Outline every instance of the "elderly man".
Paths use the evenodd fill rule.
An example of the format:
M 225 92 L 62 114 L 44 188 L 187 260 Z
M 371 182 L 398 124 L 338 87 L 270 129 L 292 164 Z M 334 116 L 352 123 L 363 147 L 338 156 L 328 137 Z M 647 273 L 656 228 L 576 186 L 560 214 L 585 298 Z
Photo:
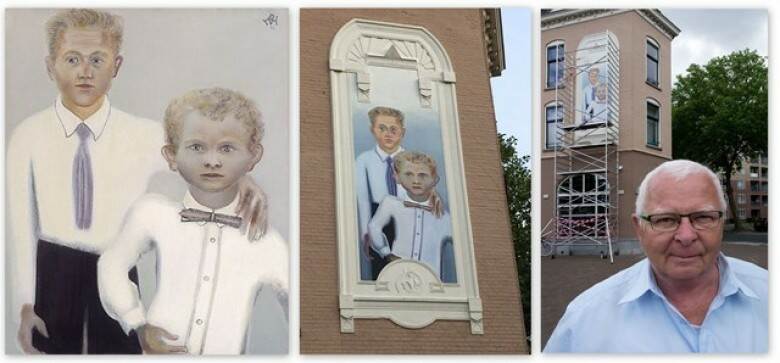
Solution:
M 768 345 L 768 275 L 766 270 L 748 262 L 725 256 L 721 251 L 723 219 L 726 204 L 718 177 L 706 167 L 692 161 L 676 160 L 663 163 L 648 174 L 640 185 L 633 222 L 634 227 L 647 258 L 588 289 L 570 303 L 545 348 L 544 352 L 766 352 Z

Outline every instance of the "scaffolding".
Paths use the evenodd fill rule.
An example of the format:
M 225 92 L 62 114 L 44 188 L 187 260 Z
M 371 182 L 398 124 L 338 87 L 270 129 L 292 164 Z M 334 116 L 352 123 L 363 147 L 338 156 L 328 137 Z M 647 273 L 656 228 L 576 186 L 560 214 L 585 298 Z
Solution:
M 618 224 L 619 172 L 619 49 L 616 37 L 608 31 L 584 37 L 577 50 L 565 52 L 563 57 L 556 57 L 556 69 L 560 74 L 552 110 L 548 106 L 545 110 L 547 119 L 555 118 L 554 156 L 555 204 L 553 216 L 542 230 L 542 254 L 555 256 L 557 249 L 563 246 L 607 246 L 609 259 L 613 262 L 612 242 L 615 238 Z M 606 257 L 602 251 L 602 258 Z

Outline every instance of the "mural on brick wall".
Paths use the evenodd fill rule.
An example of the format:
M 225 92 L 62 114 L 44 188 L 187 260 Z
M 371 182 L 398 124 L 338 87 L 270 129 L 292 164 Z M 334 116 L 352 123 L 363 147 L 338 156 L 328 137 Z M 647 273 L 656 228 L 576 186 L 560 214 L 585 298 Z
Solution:
M 360 269 L 360 280 L 375 280 L 387 264 L 400 259 L 420 261 L 428 267 L 444 282 L 456 282 L 452 240 L 451 218 L 448 208 L 440 120 L 436 109 L 421 107 L 417 90 L 417 74 L 408 70 L 380 67 L 369 67 L 375 91 L 369 103 L 361 103 L 353 96 L 353 120 L 355 155 L 355 179 L 358 214 Z

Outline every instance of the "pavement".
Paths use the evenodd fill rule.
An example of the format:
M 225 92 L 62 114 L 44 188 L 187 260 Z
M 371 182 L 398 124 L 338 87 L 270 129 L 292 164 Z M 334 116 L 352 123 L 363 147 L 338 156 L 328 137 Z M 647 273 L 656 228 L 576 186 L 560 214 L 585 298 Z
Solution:
M 541 346 L 544 347 L 552 332 L 563 314 L 568 303 L 583 291 L 604 279 L 630 266 L 644 258 L 644 255 L 622 255 L 614 257 L 614 263 L 610 264 L 609 259 L 602 259 L 598 256 L 575 256 L 542 257 L 541 272 Z M 768 262 L 766 232 L 761 238 L 757 232 L 741 232 L 739 233 L 757 234 L 748 236 L 748 240 L 740 240 L 736 242 L 729 242 L 729 238 L 725 237 L 722 249 L 726 255 L 739 258 L 756 264 L 766 269 Z M 735 235 L 731 240 L 736 240 L 739 235 Z

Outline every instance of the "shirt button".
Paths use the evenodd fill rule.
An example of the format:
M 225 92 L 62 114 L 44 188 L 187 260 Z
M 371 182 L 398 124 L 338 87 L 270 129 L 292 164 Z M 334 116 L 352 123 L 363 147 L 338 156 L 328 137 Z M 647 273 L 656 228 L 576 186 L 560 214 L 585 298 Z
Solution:
M 216 242 L 216 238 L 212 237 L 210 239 L 211 244 L 212 243 Z
M 203 320 L 201 319 L 197 319 L 196 322 L 197 325 L 201 325 L 203 324 Z
M 210 279 L 210 277 L 208 276 L 203 276 L 203 280 L 205 281 L 209 281 Z

